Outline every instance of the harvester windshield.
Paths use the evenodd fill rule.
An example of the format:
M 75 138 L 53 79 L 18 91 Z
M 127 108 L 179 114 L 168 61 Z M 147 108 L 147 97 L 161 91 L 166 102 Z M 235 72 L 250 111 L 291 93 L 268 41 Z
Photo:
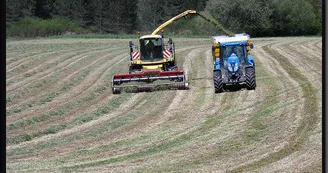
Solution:
M 163 48 L 162 39 L 160 38 L 147 38 L 143 39 L 140 39 L 140 59 L 143 61 L 148 62 L 159 61 L 163 59 Z

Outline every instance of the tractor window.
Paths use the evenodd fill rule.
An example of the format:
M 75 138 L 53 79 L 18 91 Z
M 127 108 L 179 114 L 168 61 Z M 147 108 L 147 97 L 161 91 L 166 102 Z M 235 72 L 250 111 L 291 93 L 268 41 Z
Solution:
M 244 50 L 245 46 L 239 46 L 241 45 L 235 47 L 235 51 L 236 55 L 240 58 L 244 58 L 245 57 L 244 52 Z
M 231 55 L 232 53 L 237 54 L 235 55 L 239 58 L 240 62 L 244 62 L 245 60 L 245 50 L 244 52 L 245 46 L 243 45 L 234 45 L 232 46 L 223 46 L 221 49 L 221 56 L 223 60 L 224 64 L 226 62 Z

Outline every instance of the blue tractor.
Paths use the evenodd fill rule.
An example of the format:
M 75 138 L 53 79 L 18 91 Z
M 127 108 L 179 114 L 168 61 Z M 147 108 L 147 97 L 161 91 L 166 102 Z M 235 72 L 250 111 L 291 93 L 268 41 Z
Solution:
M 253 49 L 253 43 L 250 42 L 250 36 L 247 34 L 235 34 L 232 38 L 224 35 L 220 36 L 213 36 L 212 39 L 213 46 L 212 47 L 212 52 L 214 65 L 213 76 L 214 83 L 215 93 L 219 93 L 225 91 L 229 87 L 238 85 L 239 86 L 245 86 L 249 90 L 255 90 L 256 86 L 255 65 L 253 58 L 250 54 L 250 50 Z

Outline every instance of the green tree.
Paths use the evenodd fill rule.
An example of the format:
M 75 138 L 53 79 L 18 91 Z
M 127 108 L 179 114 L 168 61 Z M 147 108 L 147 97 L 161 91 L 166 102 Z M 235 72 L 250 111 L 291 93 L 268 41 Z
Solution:
M 34 16 L 39 17 L 37 18 L 47 19 L 51 18 L 52 5 L 51 7 L 52 0 L 36 0 L 35 7 Z
M 137 5 L 137 14 L 138 16 L 137 20 L 139 25 L 138 27 L 141 31 L 150 32 L 155 29 L 158 24 L 163 20 L 165 8 L 162 4 L 163 1 L 142 0 L 141 0 L 139 0 L 139 1 Z
M 139 0 L 138 4 L 137 5 L 137 13 L 138 19 L 137 17 L 138 29 L 139 29 L 146 32 L 151 32 L 163 23 L 170 19 L 171 18 L 187 10 L 193 10 L 200 11 L 204 9 L 206 4 L 207 0 L 164 0 L 160 1 L 144 0 Z M 177 26 L 174 22 L 170 26 L 172 25 Z
M 316 30 L 318 34 L 322 34 L 322 14 L 323 16 L 322 11 L 322 0 L 307 0 L 313 7 L 314 8 L 314 12 L 316 17 L 315 16 L 316 21 L 315 19 L 315 24 Z
M 275 35 L 298 35 L 315 34 L 317 33 L 316 24 L 316 18 L 313 6 L 309 2 L 305 0 L 298 0 L 297 2 L 292 0 L 273 0 L 270 4 L 271 8 L 273 9 L 273 13 L 271 17 L 272 25 L 272 33 Z
M 105 9 L 106 23 L 105 22 L 106 29 L 108 32 L 115 33 L 132 33 L 135 29 L 136 31 L 136 25 L 137 13 L 136 15 L 137 9 L 137 2 L 134 0 L 110 0 L 112 1 L 108 1 L 108 8 Z
M 6 0 L 6 24 L 11 24 L 17 22 L 21 19 L 26 16 L 28 16 L 30 17 L 34 15 L 36 0 Z
M 271 27 L 270 18 L 269 18 L 272 13 L 272 11 L 269 7 L 264 0 L 237 0 L 233 1 L 227 0 L 208 0 L 206 7 L 206 11 L 210 12 L 215 19 L 225 27 L 234 32 L 237 33 L 247 32 L 253 35 L 261 35 Z
M 77 21 L 82 24 L 86 24 L 84 22 L 84 17 L 86 13 L 84 0 L 69 0 L 71 1 L 63 0 L 47 0 L 52 3 L 48 3 L 48 6 L 50 6 L 52 10 L 51 11 L 51 16 L 54 17 L 63 17 L 72 19 Z

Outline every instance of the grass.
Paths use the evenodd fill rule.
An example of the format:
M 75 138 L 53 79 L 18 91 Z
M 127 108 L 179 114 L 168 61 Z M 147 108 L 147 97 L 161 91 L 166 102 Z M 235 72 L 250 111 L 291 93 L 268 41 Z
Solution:
M 168 142 L 154 147 L 154 146 L 144 150 L 124 156 L 115 158 L 110 158 L 102 160 L 76 166 L 68 167 L 64 171 L 76 171 L 88 167 L 99 166 L 128 160 L 137 158 L 141 158 L 159 153 L 164 152 L 169 149 L 170 151 L 181 147 L 184 143 L 191 142 L 191 140 L 199 140 L 199 137 L 203 139 L 202 135 L 213 129 L 217 128 L 225 117 L 230 117 L 239 113 L 244 112 L 249 108 L 236 109 L 232 108 L 231 110 L 226 112 L 221 115 L 216 114 L 211 116 L 195 130 L 186 134 L 171 142 Z M 200 104 L 204 99 L 204 93 L 200 92 L 198 97 L 195 97 L 198 99 L 192 104 L 195 106 Z M 233 145 L 229 146 L 229 149 L 238 149 L 241 145 L 245 146 L 245 143 L 242 142 L 236 143 Z M 95 154 L 93 151 L 88 150 L 86 155 Z M 110 149 L 107 146 L 106 149 Z M 130 147 L 132 145 L 127 145 Z
M 12 130 L 21 128 L 41 122 L 49 119 L 53 117 L 57 117 L 66 114 L 70 111 L 82 104 L 89 102 L 104 92 L 109 90 L 108 87 L 102 87 L 98 88 L 92 92 L 92 90 L 88 95 L 70 103 L 65 104 L 61 106 L 56 110 L 52 110 L 47 113 L 44 113 L 38 116 L 17 121 L 7 126 L 7 130 Z M 95 116 L 100 116 L 109 113 L 113 108 L 117 108 L 122 102 L 118 100 L 114 100 L 109 105 L 102 107 L 98 108 L 91 116 L 82 115 L 82 118 L 78 118 L 73 120 L 73 121 L 66 124 L 52 126 L 45 130 L 26 135 L 32 136 L 32 138 L 27 138 L 21 139 L 20 135 L 15 136 L 7 138 L 7 144 L 17 144 L 25 141 L 26 140 L 30 140 L 37 137 L 51 133 L 56 133 L 69 127 L 79 124 L 79 122 L 87 122 L 87 120 L 91 121 Z M 50 93 L 44 97 L 39 100 L 33 101 L 26 103 L 19 108 L 15 107 L 7 112 L 9 113 L 8 117 L 12 113 L 17 113 L 27 107 L 32 107 L 31 105 L 38 104 L 36 105 L 42 104 L 46 102 L 51 101 L 60 94 L 58 93 Z M 85 73 L 81 72 L 77 74 L 77 76 L 62 88 L 60 93 L 64 93 L 68 91 L 68 89 L 75 85 L 79 84 L 82 80 L 84 78 L 88 75 L 91 69 L 98 66 L 103 62 L 99 62 L 99 63 L 84 69 Z M 111 72 L 106 79 L 109 80 L 103 84 L 109 83 Z
M 86 96 L 79 99 L 75 101 L 61 105 L 58 109 L 49 111 L 38 116 L 17 121 L 14 123 L 8 125 L 7 128 L 8 131 L 18 129 L 44 121 L 45 121 L 53 117 L 61 116 L 78 107 L 81 105 L 91 101 L 97 97 L 101 94 L 109 90 L 108 87 L 103 86 L 95 89 Z M 43 131 L 30 134 L 26 134 L 34 137 L 38 137 L 43 135 L 48 134 L 54 130 L 52 129 L 57 129 L 55 132 L 65 129 L 67 127 L 71 127 L 78 124 L 83 120 L 83 122 L 88 122 L 85 120 L 92 120 L 96 116 L 100 116 L 108 113 L 112 110 L 118 107 L 122 102 L 122 100 L 114 100 L 107 105 L 103 107 L 99 107 L 95 112 L 88 116 L 82 114 L 82 118 L 79 117 L 68 123 L 58 127 L 58 126 L 51 127 Z M 17 144 L 21 142 L 24 142 L 19 135 L 18 136 L 8 137 L 7 142 L 8 145 L 13 144 Z M 78 74 L 83 76 L 83 72 Z M 49 100 L 53 98 L 45 97 Z M 18 110 L 15 112 L 19 112 L 22 110 Z M 32 140 L 29 138 L 23 138 L 26 139 Z M 43 102 L 43 99 L 39 100 Z M 72 81 L 75 83 L 77 81 Z M 77 79 L 79 78 L 74 78 Z
M 174 140 L 162 143 L 158 145 L 154 145 L 150 146 L 146 149 L 138 152 L 126 155 L 113 158 L 102 159 L 102 160 L 89 163 L 82 164 L 77 166 L 67 167 L 63 168 L 63 171 L 74 171 L 88 167 L 92 167 L 96 166 L 109 164 L 111 163 L 122 162 L 122 161 L 131 159 L 143 157 L 163 152 L 179 147 L 187 142 L 191 140 L 191 139 L 190 135 L 182 135 L 182 136 Z
M 92 61 L 91 55 L 80 60 L 76 63 L 70 66 L 60 70 L 56 71 L 49 76 L 33 83 L 29 85 L 23 89 L 19 92 L 15 92 L 15 94 L 11 95 L 7 95 L 6 101 L 9 103 L 24 97 L 26 94 L 30 94 L 38 91 L 45 87 L 48 87 L 57 82 L 66 74 L 75 69 L 77 69 L 82 66 L 86 63 Z M 84 78 L 94 69 L 98 66 L 102 62 L 95 64 L 92 66 L 82 70 L 79 73 L 72 77 L 72 80 L 69 81 L 64 83 L 62 87 L 57 91 L 51 93 L 44 96 L 39 100 L 34 100 L 18 106 L 19 108 L 15 107 L 11 109 L 7 110 L 8 117 L 9 116 L 14 112 L 11 110 L 15 110 L 19 109 L 21 110 L 27 108 L 27 105 L 39 105 L 45 103 L 46 100 L 50 101 L 54 98 L 53 95 L 57 96 L 61 94 L 66 92 L 74 86 L 75 86 L 81 83 Z M 52 66 L 58 65 L 57 64 L 61 61 L 65 61 L 70 59 L 74 56 L 69 56 L 65 58 L 57 61 L 59 62 L 55 64 L 51 64 L 46 68 L 48 69 Z M 40 69 L 40 73 L 41 72 L 45 69 Z M 104 59 L 105 62 L 108 59 Z
M 113 100 L 106 105 L 102 107 L 100 107 L 95 111 L 89 115 L 83 114 L 69 122 L 59 125 L 50 126 L 44 130 L 41 130 L 37 132 L 18 135 L 16 136 L 7 137 L 7 145 L 18 144 L 22 142 L 28 141 L 33 139 L 33 138 L 42 136 L 47 134 L 56 133 L 65 129 L 73 127 L 82 123 L 88 122 L 92 120 L 96 117 L 102 116 L 109 113 L 111 111 L 116 109 L 122 102 L 122 98 L 117 100 Z M 78 107 L 80 104 L 91 101 L 91 100 L 96 98 L 96 94 L 90 93 L 88 97 L 84 97 L 78 100 L 76 104 L 73 103 L 62 106 L 59 109 L 51 111 L 48 113 L 41 114 L 40 116 L 34 116 L 34 117 L 22 120 L 9 125 L 7 128 L 9 131 L 12 130 L 25 127 L 31 125 L 45 121 L 53 117 L 64 116 L 62 115 L 66 114 L 75 107 Z M 32 138 L 21 138 L 22 135 L 30 136 Z M 104 88 L 103 92 L 109 89 L 108 88 Z
M 305 103 L 306 107 L 303 107 L 305 113 L 304 117 L 301 122 L 296 131 L 296 134 L 292 138 L 287 146 L 277 152 L 270 154 L 265 158 L 248 165 L 241 166 L 231 172 L 249 171 L 253 170 L 277 161 L 285 156 L 290 154 L 298 150 L 302 147 L 302 143 L 306 140 L 308 134 L 312 129 L 318 119 L 317 113 L 318 109 L 316 102 L 317 98 L 312 94 L 316 92 L 314 88 L 309 82 L 307 85 L 302 85 L 303 81 L 309 80 L 300 72 L 296 69 L 290 61 L 281 54 L 275 50 L 270 48 L 270 44 L 264 47 L 264 50 L 273 56 L 292 78 L 296 80 L 300 85 L 304 93 Z
M 243 150 L 250 146 L 254 143 L 259 143 L 267 134 L 267 130 L 268 126 L 264 124 L 262 118 L 271 114 L 276 111 L 294 103 L 295 102 L 288 101 L 285 103 L 281 103 L 277 101 L 276 96 L 277 92 L 280 88 L 276 85 L 275 81 L 270 78 L 264 78 L 261 80 L 257 80 L 258 87 L 265 88 L 265 87 L 270 88 L 270 93 L 267 93 L 268 97 L 267 99 L 261 100 L 258 101 L 248 107 L 238 108 L 233 107 L 232 105 L 228 103 L 221 105 L 222 109 L 221 110 L 225 113 L 219 114 L 215 114 L 208 117 L 204 123 L 200 127 L 197 132 L 204 134 L 208 133 L 212 130 L 217 129 L 220 125 L 226 119 L 233 116 L 245 116 L 250 109 L 255 109 L 254 114 L 246 121 L 249 125 L 247 130 L 239 137 L 231 141 L 224 142 L 220 142 L 219 148 L 213 148 L 211 153 L 205 154 L 202 156 L 192 159 L 192 161 L 188 161 L 182 162 L 168 166 L 164 169 L 155 169 L 155 171 L 166 172 L 182 172 L 186 171 L 191 170 L 200 166 L 207 163 L 206 161 L 231 155 L 238 152 Z M 260 61 L 259 62 L 255 56 L 256 66 L 256 71 L 257 77 L 261 76 L 268 75 Z M 234 93 L 226 93 L 229 95 L 223 100 L 229 100 L 234 98 Z M 199 135 L 200 139 L 198 140 L 209 140 Z M 225 133 L 222 131 L 218 132 L 218 134 Z
M 318 121 L 316 110 L 320 107 L 313 104 L 317 103 L 316 95 L 319 91 L 314 88 L 309 80 L 301 72 L 288 67 L 294 65 L 277 52 L 271 52 L 271 44 L 263 49 L 279 62 L 278 66 L 282 66 L 293 79 L 298 82 L 298 86 L 294 86 L 282 72 L 280 77 L 271 76 L 262 63 L 255 56 L 258 91 L 239 91 L 209 95 L 211 88 L 206 88 L 203 81 L 194 81 L 190 84 L 201 89 L 195 90 L 183 91 L 184 95 L 180 99 L 174 110 L 169 109 L 173 99 L 179 91 L 159 91 L 148 93 L 128 93 L 124 92 L 119 95 L 111 95 L 110 84 L 112 75 L 119 72 L 125 72 L 127 67 L 124 61 L 111 66 L 104 66 L 108 61 L 100 61 L 89 68 L 83 68 L 93 62 L 103 54 L 98 54 L 88 57 L 86 61 L 69 69 L 61 71 L 48 65 L 50 71 L 57 71 L 56 75 L 63 74 L 75 69 L 84 69 L 70 80 L 60 84 L 52 83 L 55 87 L 43 95 L 11 109 L 13 118 L 16 113 L 32 110 L 37 106 L 55 101 L 60 95 L 68 93 L 81 84 L 89 75 L 94 74 L 94 70 L 100 67 L 93 81 L 97 81 L 97 85 L 92 85 L 80 95 L 63 101 L 63 104 L 52 110 L 34 115 L 29 118 L 16 121 L 9 125 L 21 122 L 21 127 L 7 127 L 7 143 L 8 149 L 6 155 L 8 172 L 71 172 L 103 170 L 107 167 L 115 171 L 130 172 L 208 172 L 219 167 L 223 170 L 229 170 L 228 166 L 235 165 L 233 172 L 252 171 L 267 165 L 273 164 L 297 151 L 304 151 L 302 145 Z M 202 53 L 192 57 L 186 56 L 192 49 L 211 48 L 210 40 L 179 39 L 176 43 L 178 50 L 188 46 L 195 46 L 177 53 L 178 62 L 182 65 L 189 57 L 193 74 L 190 79 L 197 75 L 202 75 L 210 69 L 204 70 L 207 62 L 202 61 Z M 282 125 L 296 125 L 278 114 L 289 111 L 297 104 L 304 103 L 302 110 L 304 113 L 297 115 L 303 118 L 293 132 L 279 133 L 271 133 L 277 128 L 285 129 Z M 267 144 L 275 139 L 291 142 L 277 152 L 272 152 L 275 148 L 268 148 L 268 156 L 259 161 L 254 158 L 266 152 L 263 150 L 252 153 L 256 145 Z M 128 47 L 125 41 L 115 40 L 115 44 L 108 40 L 100 40 L 110 47 L 117 48 L 117 54 L 125 52 Z M 80 39 L 74 43 L 84 48 L 97 47 L 102 44 L 90 44 L 89 40 Z M 313 160 L 309 160 L 314 164 L 303 171 L 320 171 L 320 164 Z M 27 73 L 25 77 L 31 78 L 48 69 L 43 66 L 35 70 L 36 74 L 31 75 Z M 292 100 L 278 100 L 289 93 L 296 93 Z M 51 138 L 33 142 L 38 138 L 49 134 L 59 134 Z M 246 95 L 252 96 L 256 101 L 247 104 L 248 98 L 240 98 Z M 8 102 L 13 103 L 17 100 L 7 96 Z M 63 136 L 58 133 L 71 131 L 72 132 Z M 249 159 L 243 160 L 245 153 L 249 154 Z M 22 132 L 13 134 L 11 130 L 18 130 Z M 75 45 L 69 48 L 74 54 Z M 99 101 L 109 96 L 105 103 Z M 81 126 L 95 123 L 92 127 Z M 300 90 L 304 92 L 304 96 L 300 95 Z M 33 141 L 27 145 L 24 141 Z M 44 158 L 45 154 L 53 157 Z M 81 73 L 90 70 L 89 74 Z M 289 134 L 290 140 L 284 137 Z M 278 79 L 284 83 L 276 83 Z M 101 82 L 95 79 L 101 77 Z M 119 109 L 122 105 L 126 109 Z M 29 130 L 23 131 L 24 127 Z M 252 163 L 243 164 L 248 161 Z

